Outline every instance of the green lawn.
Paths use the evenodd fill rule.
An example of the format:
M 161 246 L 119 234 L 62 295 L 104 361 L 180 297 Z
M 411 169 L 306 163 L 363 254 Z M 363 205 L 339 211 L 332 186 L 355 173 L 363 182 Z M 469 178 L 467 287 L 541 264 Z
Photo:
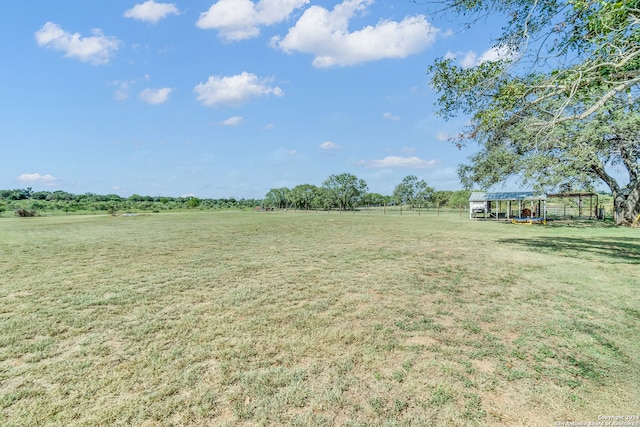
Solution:
M 640 413 L 640 231 L 586 223 L 533 226 L 469 220 L 454 214 L 281 213 L 206 212 L 144 215 L 133 217 L 82 216 L 0 219 L 0 425 L 197 425 L 404 426 L 427 425 L 552 425 L 554 421 L 597 421 L 599 415 L 628 415 Z

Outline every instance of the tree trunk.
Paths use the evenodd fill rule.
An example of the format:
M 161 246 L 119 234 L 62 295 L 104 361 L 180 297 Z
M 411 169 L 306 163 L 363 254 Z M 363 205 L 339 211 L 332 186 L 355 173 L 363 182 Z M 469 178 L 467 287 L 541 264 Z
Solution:
M 614 201 L 614 207 L 616 216 L 615 220 L 617 225 L 628 226 L 640 226 L 640 182 L 633 182 L 622 191 L 613 193 Z
M 592 164 L 591 168 L 610 189 L 614 200 L 614 212 L 616 225 L 623 226 L 636 226 L 640 225 L 640 181 L 636 170 L 631 165 L 631 160 L 627 159 L 624 163 L 631 178 L 629 184 L 621 188 L 614 177 L 608 174 L 601 163 Z M 637 163 L 637 158 L 632 160 Z

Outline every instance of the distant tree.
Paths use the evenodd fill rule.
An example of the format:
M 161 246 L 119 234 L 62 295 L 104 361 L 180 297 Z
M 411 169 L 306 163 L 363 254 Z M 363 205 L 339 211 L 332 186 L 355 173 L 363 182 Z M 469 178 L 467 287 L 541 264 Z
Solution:
M 323 187 L 317 187 L 312 203 L 315 208 L 325 209 L 326 210 L 331 209 L 335 205 L 333 197 L 333 194 Z
M 439 215 L 440 209 L 440 208 L 446 206 L 449 200 L 451 193 L 452 192 L 444 191 L 436 191 L 431 194 L 430 201 L 437 209 Z
M 426 181 L 420 179 L 416 184 L 416 189 L 415 198 L 413 204 L 419 207 L 425 206 L 432 197 L 435 192 L 434 188 L 427 185 Z
M 31 198 L 35 200 L 47 200 L 48 195 L 49 197 L 50 192 L 44 191 L 39 191 L 41 192 L 36 192 L 32 193 Z
M 424 205 L 432 196 L 434 189 L 428 186 L 425 180 L 420 180 L 414 175 L 408 175 L 394 189 L 393 197 L 398 204 L 407 205 L 411 207 L 420 206 Z
M 451 195 L 449 199 L 448 206 L 459 209 L 465 208 L 469 206 L 469 198 L 472 191 L 466 190 L 457 190 L 459 191 L 454 191 Z
M 404 178 L 395 188 L 393 194 L 394 201 L 399 205 L 403 205 L 410 204 L 414 197 L 415 191 L 415 184 L 418 180 L 417 176 L 413 175 L 409 175 Z
M 335 202 L 340 210 L 354 209 L 361 198 L 366 194 L 368 187 L 366 183 L 363 179 L 359 179 L 354 175 L 346 173 L 335 175 L 331 175 L 323 182 L 323 186 L 329 193 L 334 202 Z
M 290 191 L 289 195 L 290 201 L 293 206 L 298 209 L 305 209 L 307 210 L 314 206 L 314 201 L 318 192 L 318 187 L 314 185 L 308 184 L 302 184 L 295 187 Z
M 366 193 L 362 200 L 363 204 L 371 206 L 382 206 L 386 204 L 389 197 L 390 196 L 385 196 L 379 193 Z
M 25 189 L 17 189 L 9 192 L 10 193 L 5 196 L 6 200 L 24 200 L 29 199 L 31 194 L 30 189 L 29 190 Z
M 199 198 L 193 197 L 189 197 L 186 202 L 187 209 L 188 208 L 193 209 L 198 207 L 200 205 L 201 201 Z
M 48 200 L 57 201 L 69 201 L 74 199 L 76 197 L 72 194 L 64 191 L 58 190 L 52 193 L 48 196 Z
M 134 194 L 128 197 L 128 199 L 129 201 L 134 202 L 142 202 L 144 201 L 153 202 L 153 197 L 149 196 L 144 196 L 136 194 Z
M 116 194 L 106 194 L 108 195 L 104 196 L 105 201 L 118 202 L 124 201 L 122 200 L 124 199 L 120 196 Z
M 290 190 L 284 186 L 280 188 L 275 188 L 269 190 L 265 197 L 264 202 L 266 206 L 271 207 L 282 209 L 283 208 L 287 208 L 289 204 Z
M 243 199 L 240 201 L 240 205 L 242 208 L 251 209 L 255 208 L 255 207 L 263 204 L 263 200 L 251 198 L 247 199 Z

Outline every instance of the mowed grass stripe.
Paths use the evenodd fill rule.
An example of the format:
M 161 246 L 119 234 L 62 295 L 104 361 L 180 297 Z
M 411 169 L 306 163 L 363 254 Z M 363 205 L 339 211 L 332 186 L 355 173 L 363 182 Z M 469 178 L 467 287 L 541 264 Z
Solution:
M 634 413 L 640 405 L 638 259 L 637 231 L 588 225 L 533 227 L 468 220 L 456 214 L 389 215 L 358 213 L 257 213 L 223 212 L 164 214 L 114 218 L 101 216 L 7 219 L 0 221 L 0 425 L 76 424 L 171 425 L 527 425 L 573 420 L 597 420 L 597 415 Z

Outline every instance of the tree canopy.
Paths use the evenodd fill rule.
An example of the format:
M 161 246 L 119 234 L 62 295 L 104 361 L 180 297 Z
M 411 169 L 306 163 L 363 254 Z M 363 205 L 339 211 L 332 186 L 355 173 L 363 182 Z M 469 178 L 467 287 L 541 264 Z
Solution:
M 292 189 L 289 196 L 291 200 L 290 201 L 293 206 L 298 209 L 303 209 L 308 210 L 314 203 L 314 199 L 318 198 L 318 193 L 319 189 L 315 185 L 309 184 L 302 184 L 297 186 Z
M 267 206 L 279 208 L 284 208 L 288 207 L 290 190 L 284 186 L 280 188 L 276 188 L 270 189 L 268 193 L 266 194 L 264 202 Z
M 366 183 L 363 179 L 359 179 L 354 175 L 347 173 L 343 173 L 341 174 L 335 174 L 330 176 L 323 182 L 323 186 L 341 210 L 353 209 L 361 198 L 366 194 L 368 187 Z
M 429 68 L 433 86 L 439 93 L 439 113 L 446 118 L 462 115 L 471 115 L 471 123 L 453 141 L 461 147 L 471 141 L 479 144 L 480 149 L 459 171 L 462 182 L 468 187 L 476 185 L 486 188 L 510 178 L 517 178 L 540 189 L 574 188 L 588 189 L 598 182 L 606 184 L 611 190 L 619 224 L 632 225 L 640 214 L 640 107 L 638 97 L 640 81 L 640 5 L 637 0 L 567 0 L 517 0 L 508 2 L 497 0 L 444 0 L 442 5 L 466 16 L 478 17 L 484 14 L 503 13 L 507 21 L 495 43 L 494 50 L 499 54 L 500 60 L 481 62 L 470 68 L 463 68 L 450 59 L 439 59 Z
M 432 197 L 435 190 L 427 185 L 426 181 L 419 179 L 414 175 L 408 175 L 394 188 L 394 197 L 399 204 L 407 204 L 412 207 L 425 205 Z

